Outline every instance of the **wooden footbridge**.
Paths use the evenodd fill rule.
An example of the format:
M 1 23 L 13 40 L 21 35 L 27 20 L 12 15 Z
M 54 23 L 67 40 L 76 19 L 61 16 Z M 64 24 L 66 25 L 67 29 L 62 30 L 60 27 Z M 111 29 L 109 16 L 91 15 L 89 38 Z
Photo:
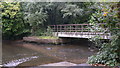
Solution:
M 94 26 L 90 24 L 71 24 L 57 25 L 52 25 L 48 26 L 52 29 L 54 35 L 60 37 L 65 37 L 80 38 L 89 38 L 96 37 L 97 36 L 101 38 L 99 39 L 110 39 L 111 35 L 110 30 L 108 30 L 108 28 L 105 23 L 99 23 L 101 24 L 94 25 Z M 120 30 L 119 26 L 120 28 L 120 24 L 118 24 L 117 23 L 116 28 L 113 29 L 118 30 Z

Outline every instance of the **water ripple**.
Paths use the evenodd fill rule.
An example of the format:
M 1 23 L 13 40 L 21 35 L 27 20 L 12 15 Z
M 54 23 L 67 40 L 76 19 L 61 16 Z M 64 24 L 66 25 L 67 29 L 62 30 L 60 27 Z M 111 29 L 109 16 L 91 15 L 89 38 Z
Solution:
M 24 62 L 29 61 L 33 59 L 40 57 L 38 56 L 33 56 L 31 57 L 27 57 L 16 60 L 11 61 L 5 64 L 2 65 L 4 66 L 16 66 Z

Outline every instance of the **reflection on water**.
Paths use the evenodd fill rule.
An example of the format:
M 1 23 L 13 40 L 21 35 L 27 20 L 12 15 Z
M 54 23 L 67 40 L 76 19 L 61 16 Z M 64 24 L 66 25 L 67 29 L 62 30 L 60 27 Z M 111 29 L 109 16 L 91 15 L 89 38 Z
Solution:
M 96 53 L 96 52 L 91 51 L 89 50 L 87 45 L 83 43 L 71 44 L 54 45 L 50 44 L 41 44 L 27 43 L 20 41 L 3 41 L 3 58 L 2 56 L 3 61 L 3 65 L 6 66 L 35 66 L 44 64 L 53 63 L 57 62 L 66 61 L 78 64 L 83 63 L 85 63 L 87 61 L 88 57 Z

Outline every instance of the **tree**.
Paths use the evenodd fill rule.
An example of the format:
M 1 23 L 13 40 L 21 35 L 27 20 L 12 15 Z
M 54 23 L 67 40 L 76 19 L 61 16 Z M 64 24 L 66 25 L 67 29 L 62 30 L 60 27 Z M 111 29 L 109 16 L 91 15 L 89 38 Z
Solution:
M 28 23 L 31 28 L 31 31 L 32 35 L 36 35 L 39 34 L 38 30 L 39 31 L 41 31 L 42 31 L 42 32 L 40 32 L 40 36 L 43 31 L 45 29 L 41 29 L 45 27 L 44 26 L 47 16 L 46 12 L 44 12 L 44 7 L 46 4 L 47 3 L 35 2 L 27 2 L 29 3 L 24 3 L 22 4 L 24 13 L 24 19 L 26 23 Z
M 88 3 L 84 2 L 77 2 L 79 3 L 69 2 L 71 3 L 66 3 L 65 6 L 61 11 L 63 12 L 63 16 L 64 18 L 68 18 L 70 20 L 68 22 L 73 24 L 77 24 L 84 23 L 86 22 L 86 24 L 89 19 L 91 14 L 94 13 L 94 8 L 92 8 L 93 3 L 89 2 Z
M 47 11 L 48 17 L 46 25 L 51 25 L 64 24 L 65 20 L 63 17 L 63 13 L 60 11 L 64 8 L 65 4 L 64 2 L 59 3 L 61 2 L 56 3 L 58 2 L 53 2 L 51 3 L 50 3 L 47 5 L 45 10 Z
M 49 3 L 34 2 L 30 3 L 23 3 L 23 6 L 25 14 L 24 20 L 25 18 L 26 23 L 29 23 L 31 27 L 32 32 L 31 30 L 32 35 L 34 35 L 38 33 L 41 33 L 37 35 L 41 35 L 45 32 L 48 25 L 66 24 L 77 23 L 75 24 L 79 23 L 77 24 L 81 23 L 86 22 L 89 20 L 89 15 L 90 17 L 91 13 L 92 10 L 87 9 L 89 8 L 85 9 L 85 7 L 89 6 L 90 8 L 91 2 L 90 4 L 88 3 L 64 3 L 66 2 L 60 3 L 55 3 L 53 2 Z M 69 15 L 70 12 L 73 15 Z M 87 15 L 88 17 L 88 18 L 86 17 Z M 83 7 L 80 7 L 81 6 Z M 74 10 L 76 11 L 73 11 Z M 84 14 L 86 15 L 83 15 Z M 43 32 L 40 32 L 41 31 Z
M 2 30 L 3 38 L 6 39 L 14 39 L 15 37 L 18 38 L 18 35 L 20 37 L 24 36 L 22 35 L 28 32 L 27 28 L 26 30 L 25 28 L 23 18 L 23 13 L 21 11 L 20 3 L 18 2 L 7 3 L 5 2 L 1 2 L 1 6 L 0 7 L 2 10 L 1 14 L 2 12 L 2 22 L 3 26 L 2 24 Z

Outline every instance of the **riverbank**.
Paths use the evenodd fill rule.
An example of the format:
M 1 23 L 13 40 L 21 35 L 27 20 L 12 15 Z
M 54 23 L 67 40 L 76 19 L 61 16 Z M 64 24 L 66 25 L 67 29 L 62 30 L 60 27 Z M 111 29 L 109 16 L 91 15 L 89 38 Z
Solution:
M 23 37 L 23 41 L 28 42 L 34 42 L 38 43 L 51 44 L 60 44 L 70 42 L 70 40 L 56 37 L 44 36 L 33 36 L 29 37 Z

